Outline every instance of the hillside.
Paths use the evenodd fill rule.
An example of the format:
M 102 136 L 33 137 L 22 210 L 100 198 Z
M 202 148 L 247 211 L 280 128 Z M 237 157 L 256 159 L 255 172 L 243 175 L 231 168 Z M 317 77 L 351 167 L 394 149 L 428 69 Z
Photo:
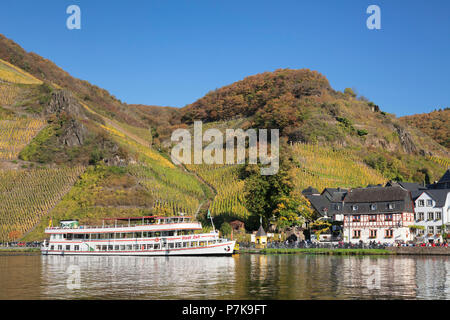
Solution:
M 157 138 L 156 124 L 159 118 L 170 121 L 172 108 L 147 108 L 140 112 L 140 106 L 127 106 L 109 95 L 106 91 L 74 78 L 50 62 L 32 53 L 27 53 L 12 41 L 0 36 L 0 169 L 0 189 L 3 203 L 0 207 L 0 241 L 43 239 L 44 229 L 52 218 L 53 224 L 64 218 L 78 218 L 83 223 L 96 223 L 103 217 L 185 213 L 194 215 L 211 194 L 208 188 L 194 175 L 172 164 L 168 156 L 151 147 Z
M 223 131 L 229 128 L 280 128 L 283 146 L 288 149 L 295 167 L 295 190 L 298 194 L 309 185 L 321 190 L 326 187 L 356 187 L 383 183 L 391 179 L 424 183 L 439 178 L 448 166 L 449 150 L 416 128 L 383 111 L 374 103 L 356 95 L 349 88 L 343 92 L 335 91 L 324 76 L 314 71 L 284 69 L 252 76 L 209 93 L 204 97 L 182 109 L 140 105 L 128 105 L 116 99 L 104 90 L 71 76 L 49 61 L 33 53 L 28 53 L 12 41 L 0 35 L 0 189 L 2 200 L 0 207 L 0 241 L 43 239 L 43 229 L 52 221 L 55 225 L 61 219 L 79 219 L 81 223 L 98 223 L 103 217 L 133 216 L 159 214 L 168 215 L 183 212 L 204 219 L 208 209 L 220 221 L 236 219 L 247 220 L 250 214 L 245 202 L 245 179 L 240 176 L 240 165 L 195 165 L 177 166 L 170 161 L 171 133 L 179 127 L 191 129 L 193 120 L 204 120 L 204 129 L 217 128 Z
M 436 141 L 448 149 L 450 148 L 450 108 L 446 108 L 444 109 L 436 110 L 430 113 L 417 114 L 415 115 L 401 117 L 400 120 L 403 123 L 417 128 L 425 134 L 431 137 Z

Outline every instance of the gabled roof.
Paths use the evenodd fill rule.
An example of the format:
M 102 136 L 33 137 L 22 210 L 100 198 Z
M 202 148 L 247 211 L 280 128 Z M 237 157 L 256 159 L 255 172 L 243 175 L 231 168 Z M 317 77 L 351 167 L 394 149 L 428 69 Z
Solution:
M 446 182 L 450 182 L 450 169 L 448 169 L 441 178 L 438 182 L 439 183 Z
M 423 191 L 421 194 L 425 193 L 429 195 L 436 203 L 435 207 L 443 207 L 445 204 L 446 199 L 448 194 L 450 191 L 450 189 L 431 189 L 429 190 Z
M 424 186 L 418 183 L 403 182 L 399 181 L 400 182 L 395 181 L 391 181 L 386 184 L 386 187 L 395 186 L 400 186 L 405 189 L 409 191 L 413 192 L 421 190 L 425 190 L 428 189 Z
M 316 189 L 310 186 L 309 187 L 303 190 L 302 193 L 304 195 L 320 195 L 319 191 Z

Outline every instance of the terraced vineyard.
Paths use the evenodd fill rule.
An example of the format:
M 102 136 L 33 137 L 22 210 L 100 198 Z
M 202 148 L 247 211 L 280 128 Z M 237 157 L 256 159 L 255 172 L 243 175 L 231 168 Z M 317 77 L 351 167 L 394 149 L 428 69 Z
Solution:
M 362 163 L 353 155 L 351 151 L 343 149 L 336 150 L 329 147 L 299 143 L 291 146 L 301 166 L 298 170 L 295 183 L 297 190 L 301 191 L 309 186 L 313 187 L 320 191 L 327 187 L 356 187 L 361 186 L 365 187 L 369 184 L 383 184 L 387 180 L 376 171 Z
M 200 183 L 191 175 L 183 173 L 177 168 L 163 168 L 159 166 L 134 165 L 129 167 L 130 173 L 138 179 L 139 183 L 149 190 L 155 200 L 153 208 L 156 212 L 166 209 L 172 213 L 184 212 L 189 214 L 194 215 L 205 195 Z
M 0 81 L 0 106 L 8 105 L 12 105 L 16 100 L 20 92 L 20 88 L 14 85 L 6 83 L 1 83 Z
M 235 165 L 230 165 L 226 166 L 201 164 L 203 165 L 185 165 L 189 170 L 194 172 L 202 178 L 207 183 L 214 188 L 217 193 L 210 207 L 211 214 L 215 216 L 222 215 L 230 215 L 243 218 L 247 217 L 249 213 L 245 207 L 244 190 L 244 181 L 239 179 L 238 174 L 239 166 Z
M 84 167 L 74 167 L 72 168 L 58 168 L 44 169 L 22 170 L 0 170 L 0 241 L 12 241 L 21 238 L 24 234 L 35 226 L 40 220 L 44 216 L 51 210 L 70 189 L 80 175 L 84 171 Z
M 190 214 L 194 214 L 197 210 L 200 204 L 205 198 L 205 194 L 200 182 L 191 174 L 187 174 L 177 167 L 168 159 L 152 148 L 150 146 L 150 138 L 145 135 L 144 129 L 138 128 L 116 123 L 111 123 L 108 125 L 102 125 L 103 129 L 107 130 L 118 143 L 134 153 L 138 164 L 129 166 L 130 173 L 137 178 L 140 183 L 149 191 L 155 200 L 153 209 L 156 211 L 161 211 L 165 209 L 170 212 L 184 212 Z M 140 136 L 145 138 L 138 141 L 130 137 L 135 136 L 135 131 Z M 130 135 L 129 131 L 133 131 Z
M 42 82 L 33 76 L 11 64 L 5 61 L 0 59 L 0 80 L 7 81 L 5 82 L 20 84 L 42 84 Z
M 31 141 L 39 132 L 46 125 L 46 121 L 39 119 L 33 119 L 31 118 L 27 119 L 18 118 L 10 120 L 0 120 L 0 160 L 12 160 L 17 159 L 18 155 L 23 148 L 31 142 Z

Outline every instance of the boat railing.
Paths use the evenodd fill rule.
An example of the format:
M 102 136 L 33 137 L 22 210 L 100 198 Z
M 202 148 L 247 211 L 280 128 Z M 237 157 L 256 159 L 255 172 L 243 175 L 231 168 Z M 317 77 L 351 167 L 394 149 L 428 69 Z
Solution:
M 76 228 L 64 227 L 56 226 L 58 227 L 47 227 L 46 230 L 65 230 L 65 229 L 69 230 L 78 229 L 76 230 L 85 229 L 94 229 L 115 228 L 126 228 L 130 227 L 147 226 L 154 226 L 171 224 L 196 224 L 196 225 L 201 227 L 201 225 L 199 222 L 187 221 L 185 222 L 165 223 L 159 224 L 155 223 L 145 224 L 136 224 L 116 225 L 112 225 L 90 226 L 80 226 Z

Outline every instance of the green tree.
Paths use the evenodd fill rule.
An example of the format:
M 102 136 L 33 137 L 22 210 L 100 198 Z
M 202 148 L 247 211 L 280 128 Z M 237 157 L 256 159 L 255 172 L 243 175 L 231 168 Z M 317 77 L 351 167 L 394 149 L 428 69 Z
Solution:
M 225 222 L 221 225 L 220 229 L 220 233 L 221 231 L 222 236 L 226 236 L 231 234 L 232 229 L 231 225 L 227 222 Z
M 288 197 L 294 187 L 293 181 L 294 177 L 294 167 L 292 159 L 287 149 L 281 148 L 280 155 L 279 170 L 277 174 L 264 176 L 260 174 L 261 165 L 251 165 L 247 164 L 241 171 L 241 178 L 246 178 L 244 190 L 246 206 L 250 213 L 247 223 L 250 229 L 256 229 L 259 225 L 260 218 L 262 218 L 264 227 L 268 227 L 270 220 L 273 220 L 275 210 L 282 197 Z

